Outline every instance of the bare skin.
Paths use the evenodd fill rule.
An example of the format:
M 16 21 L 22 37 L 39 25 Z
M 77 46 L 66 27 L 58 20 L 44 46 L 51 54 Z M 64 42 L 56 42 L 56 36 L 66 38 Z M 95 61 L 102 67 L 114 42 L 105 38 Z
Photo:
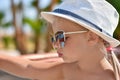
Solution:
M 66 35 L 66 37 L 68 37 L 65 43 L 65 47 L 63 48 L 59 48 L 59 44 L 56 43 L 56 46 L 58 54 L 58 55 L 61 54 L 63 55 L 61 57 L 49 56 L 48 58 L 48 56 L 41 59 L 36 59 L 34 58 L 32 59 L 28 57 L 17 57 L 2 55 L 0 55 L 0 69 L 11 73 L 18 76 L 27 78 L 35 80 L 89 80 L 115 80 L 114 74 L 113 73 L 113 69 L 109 62 L 106 59 L 104 54 L 107 54 L 106 49 L 103 43 L 102 39 L 98 38 L 100 37 L 90 31 L 87 32 L 82 34 L 78 34 Z M 52 24 L 54 33 L 55 33 L 60 30 L 64 30 L 66 32 L 77 31 L 82 30 L 86 30 L 81 26 L 70 21 L 60 18 L 56 18 L 56 19 Z
M 106 80 L 108 77 L 108 80 L 115 80 L 113 74 L 113 73 L 110 69 L 106 69 L 97 73 L 96 70 L 94 70 L 90 72 L 86 71 L 82 71 L 78 66 L 73 66 L 77 64 L 77 63 L 73 62 L 75 63 L 64 63 L 62 59 L 63 58 L 55 57 L 57 58 L 52 58 L 55 56 L 49 56 L 49 58 L 41 59 L 37 59 L 33 58 L 36 60 L 32 61 L 31 60 L 27 58 L 27 59 L 20 57 L 6 56 L 8 55 L 0 55 L 0 57 L 1 59 L 1 56 L 4 57 L 3 61 L 1 61 L 2 63 L 0 64 L 0 68 L 5 71 L 9 72 L 14 75 L 17 75 L 18 76 L 27 78 L 35 80 L 42 80 L 40 79 L 45 80 L 71 80 L 75 79 L 78 80 L 83 78 L 83 80 L 87 80 L 89 76 L 89 79 L 92 80 L 96 80 L 95 78 L 96 76 L 97 80 L 102 79 L 102 80 Z M 14 57 L 15 61 L 12 61 Z M 4 61 L 8 59 L 10 61 Z M 109 78 L 113 78 L 114 79 L 109 79 Z M 107 76 L 105 76 L 106 74 L 107 74 Z M 4 58 L 6 57 L 7 59 Z M 107 73 L 109 73 L 109 76 L 108 74 Z M 101 77 L 104 76 L 106 77 Z M 17 64 L 18 63 L 20 64 Z M 7 67 L 8 66 L 10 67 Z M 100 77 L 97 77 L 98 76 Z M 93 79 L 90 79 L 91 78 Z

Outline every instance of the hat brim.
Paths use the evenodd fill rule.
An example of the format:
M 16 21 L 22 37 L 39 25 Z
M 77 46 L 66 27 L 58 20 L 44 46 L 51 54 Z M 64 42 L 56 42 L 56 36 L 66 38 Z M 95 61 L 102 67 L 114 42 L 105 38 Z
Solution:
M 106 35 L 106 34 L 101 32 L 98 30 L 94 28 L 93 29 L 93 25 L 89 24 L 82 20 L 78 20 L 78 19 L 73 17 L 61 14 L 53 12 L 41 12 L 41 16 L 46 20 L 51 23 L 53 23 L 53 22 L 55 18 L 56 17 L 60 17 L 74 22 L 82 26 L 91 31 L 95 33 L 105 40 L 105 41 L 109 42 L 112 47 L 115 47 L 119 45 L 120 43 L 118 40 L 110 36 Z

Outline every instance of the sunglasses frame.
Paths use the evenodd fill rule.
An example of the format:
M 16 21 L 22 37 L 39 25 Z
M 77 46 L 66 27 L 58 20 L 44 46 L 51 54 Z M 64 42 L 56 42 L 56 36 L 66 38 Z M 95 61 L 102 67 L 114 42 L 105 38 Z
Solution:
M 59 37 L 57 40 L 56 36 L 59 34 L 63 34 L 63 36 L 64 40 L 60 42 L 59 42 L 61 47 L 64 48 L 65 42 L 65 34 L 73 34 L 84 33 L 88 31 L 83 31 L 85 30 L 81 31 L 69 32 L 65 32 L 61 30 L 61 31 L 56 32 L 55 34 L 56 35 L 52 37 L 52 41 L 50 42 L 55 43 L 56 43 L 58 39 L 60 41 Z

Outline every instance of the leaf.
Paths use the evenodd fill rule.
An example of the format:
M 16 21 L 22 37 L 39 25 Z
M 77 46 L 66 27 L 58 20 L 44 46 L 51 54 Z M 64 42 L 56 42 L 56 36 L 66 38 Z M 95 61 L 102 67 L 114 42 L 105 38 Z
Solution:
M 7 28 L 8 27 L 13 24 L 11 23 L 13 22 L 6 22 L 8 23 L 4 23 L 2 26 Z
M 0 12 L 0 22 L 4 17 L 5 16 L 4 12 Z
M 34 7 L 39 3 L 37 3 L 38 1 L 37 0 L 33 0 L 33 3 L 32 1 L 31 6 L 35 6 Z
M 41 28 L 43 25 L 43 21 L 38 19 L 34 20 L 28 18 L 24 18 L 23 21 L 24 25 L 25 24 L 31 25 L 30 26 L 34 32 L 34 33 L 39 34 L 41 32 Z

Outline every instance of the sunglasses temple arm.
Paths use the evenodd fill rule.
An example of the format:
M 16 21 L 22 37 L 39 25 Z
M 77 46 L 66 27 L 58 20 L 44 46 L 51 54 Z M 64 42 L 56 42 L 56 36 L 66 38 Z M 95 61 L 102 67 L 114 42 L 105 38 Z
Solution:
M 78 31 L 74 32 L 67 32 L 63 34 L 72 34 L 81 33 L 88 32 L 86 31 Z

